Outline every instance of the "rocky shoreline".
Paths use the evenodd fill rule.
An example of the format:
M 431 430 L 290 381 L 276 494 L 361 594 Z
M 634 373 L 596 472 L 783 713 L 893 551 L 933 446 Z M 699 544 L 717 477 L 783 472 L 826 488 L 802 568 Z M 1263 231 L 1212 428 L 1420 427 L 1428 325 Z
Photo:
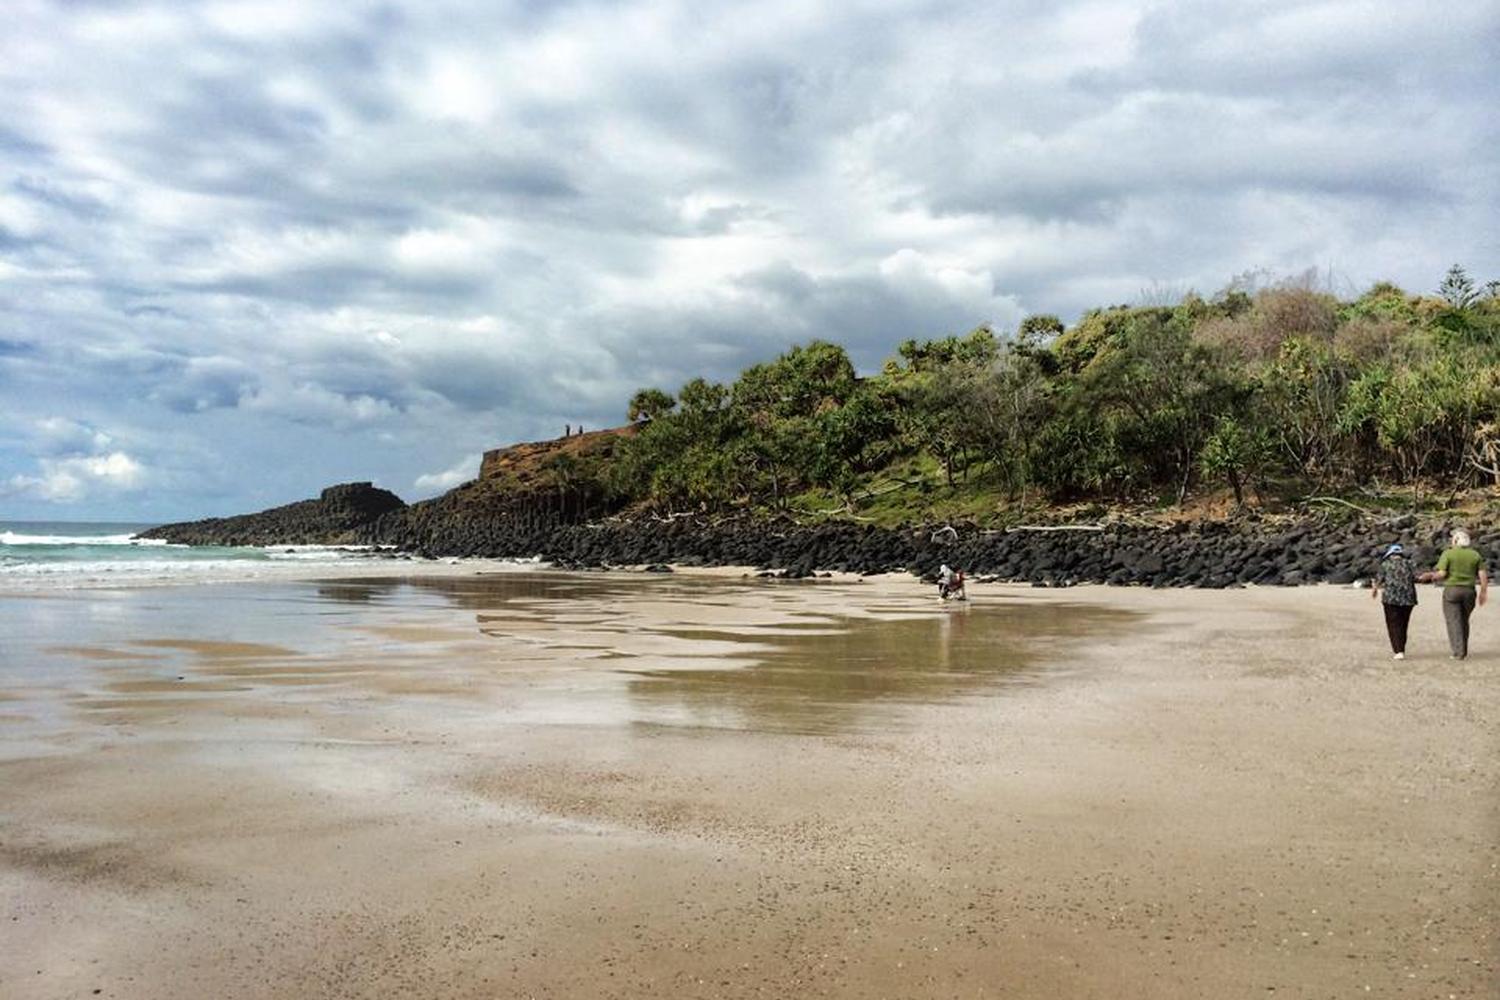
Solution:
M 1326 516 L 1155 524 L 1127 522 L 1000 531 L 967 525 L 884 528 L 848 521 L 805 524 L 781 517 L 686 515 L 663 518 L 646 514 L 599 516 L 586 505 L 518 503 L 515 497 L 457 491 L 440 499 L 408 506 L 388 492 L 357 482 L 328 488 L 320 498 L 236 518 L 213 519 L 152 529 L 146 536 L 186 544 L 255 545 L 302 544 L 364 544 L 423 557 L 537 558 L 567 569 L 603 569 L 627 566 L 754 566 L 767 575 L 798 579 L 829 572 L 865 574 L 904 572 L 929 578 L 943 562 L 966 571 L 972 579 L 1063 586 L 1087 583 L 1160 587 L 1222 588 L 1243 585 L 1345 584 L 1370 574 L 1384 547 L 1399 540 L 1421 566 L 1433 563 L 1450 524 L 1411 517 L 1348 520 Z M 1482 551 L 1500 551 L 1500 525 L 1468 525 Z
M 617 566 L 755 566 L 768 575 L 799 579 L 827 571 L 866 574 L 908 572 L 929 579 L 943 562 L 966 571 L 971 579 L 1053 586 L 1092 584 L 1214 588 L 1245 585 L 1347 584 L 1370 574 L 1386 545 L 1400 540 L 1421 566 L 1434 562 L 1446 531 L 1443 525 L 1419 525 L 1413 517 L 1385 523 L 1310 519 L 1289 524 L 1220 521 L 1162 526 L 1120 523 L 1069 529 L 988 531 L 967 525 L 887 529 L 845 522 L 805 525 L 786 520 L 686 516 L 669 519 L 619 518 L 597 523 L 518 529 L 486 524 L 452 537 L 423 540 L 388 531 L 372 533 L 371 541 L 434 556 L 538 557 L 567 569 L 596 569 Z M 1477 533 L 1476 544 L 1488 549 L 1500 544 L 1500 533 Z

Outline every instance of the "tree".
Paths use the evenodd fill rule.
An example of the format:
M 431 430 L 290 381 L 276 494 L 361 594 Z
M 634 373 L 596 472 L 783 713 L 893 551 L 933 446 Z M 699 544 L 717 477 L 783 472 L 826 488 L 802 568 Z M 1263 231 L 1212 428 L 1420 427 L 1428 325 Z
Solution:
M 895 429 L 892 415 L 873 389 L 861 388 L 842 406 L 827 409 L 818 415 L 815 431 L 816 442 L 810 471 L 813 483 L 833 489 L 851 505 L 859 474 L 877 467 L 890 457 L 889 441 Z
M 1050 314 L 1036 314 L 1025 317 L 1018 328 L 1015 341 L 1018 345 L 1035 346 L 1047 344 L 1065 331 L 1065 326 L 1057 316 Z
M 1185 498 L 1193 472 L 1197 469 L 1199 451 L 1219 416 L 1233 402 L 1238 390 L 1206 349 L 1192 342 L 1189 331 L 1169 310 L 1149 309 L 1128 311 L 1118 329 L 1092 346 L 1093 354 L 1080 376 L 1086 402 L 1095 407 L 1108 407 L 1129 418 L 1118 427 L 1129 453 L 1144 461 L 1153 480 L 1172 482 L 1179 505 Z
M 907 340 L 898 345 L 896 358 L 888 359 L 884 367 L 884 375 L 894 383 L 955 364 L 975 366 L 986 366 L 994 361 L 999 351 L 999 343 L 988 326 L 980 326 L 963 337 L 953 336 L 927 341 Z
M 795 346 L 772 362 L 756 365 L 742 372 L 730 391 L 733 408 L 743 430 L 742 456 L 756 473 L 757 485 L 769 489 L 770 501 L 778 508 L 783 508 L 795 487 L 814 480 L 820 415 L 839 408 L 853 396 L 857 383 L 854 368 L 842 346 L 815 340 L 806 346 Z
M 729 408 L 727 387 L 696 377 L 681 388 L 676 409 L 659 412 L 635 437 L 623 441 L 609 469 L 609 485 L 617 495 L 649 500 L 657 507 L 671 507 L 684 504 L 717 508 L 734 501 L 744 488 L 743 478 L 730 456 L 740 433 Z
M 983 445 L 974 417 L 978 384 L 1000 356 L 1001 345 L 987 326 L 981 326 L 962 337 L 955 336 L 922 342 L 910 339 L 898 346 L 898 357 L 886 361 L 881 378 L 897 408 L 896 428 L 910 446 L 929 452 L 942 466 L 947 484 L 953 486 L 955 472 L 967 473 L 970 455 Z
M 967 445 L 972 442 L 973 369 L 951 362 L 904 381 L 898 390 L 899 412 L 898 425 L 911 443 L 929 452 L 942 465 L 947 485 L 954 485 L 954 474 Z
M 1226 479 L 1231 486 L 1237 507 L 1244 507 L 1244 486 L 1247 478 L 1257 475 L 1270 450 L 1263 431 L 1231 416 L 1221 417 L 1204 444 L 1200 459 L 1202 470 L 1209 477 Z
M 1468 309 L 1479 297 L 1473 281 L 1461 265 L 1455 264 L 1450 267 L 1438 290 L 1438 294 L 1452 309 L 1460 311 Z
M 1034 451 L 1043 428 L 1053 411 L 1053 401 L 1045 370 L 1036 356 L 1017 349 L 1003 351 L 991 369 L 975 380 L 971 418 L 984 446 L 1003 471 L 1012 495 L 1019 493 L 1024 505 L 1027 491 L 1032 479 Z
M 825 406 L 842 404 L 853 392 L 856 382 L 853 365 L 842 347 L 823 341 L 814 341 L 805 346 L 795 346 L 772 362 L 755 365 L 741 373 L 732 390 L 735 404 L 748 411 L 778 417 L 811 416 Z
M 1285 460 L 1298 475 L 1319 484 L 1333 471 L 1333 461 L 1341 440 L 1340 417 L 1351 374 L 1349 365 L 1326 344 L 1306 338 L 1293 338 L 1283 343 L 1278 356 L 1260 375 L 1260 401 L 1264 408 L 1267 425 Z
M 1477 426 L 1494 411 L 1496 369 L 1482 367 L 1451 354 L 1441 354 L 1410 367 L 1373 366 L 1352 383 L 1341 421 L 1349 433 L 1367 429 L 1394 463 L 1401 481 L 1411 486 L 1414 506 L 1419 501 L 1422 476 L 1429 473 L 1462 476 L 1472 471 L 1468 460 Z
M 627 412 L 627 420 L 633 423 L 641 421 L 653 421 L 671 411 L 676 405 L 676 400 L 669 394 L 657 388 L 643 388 L 635 393 L 630 400 Z

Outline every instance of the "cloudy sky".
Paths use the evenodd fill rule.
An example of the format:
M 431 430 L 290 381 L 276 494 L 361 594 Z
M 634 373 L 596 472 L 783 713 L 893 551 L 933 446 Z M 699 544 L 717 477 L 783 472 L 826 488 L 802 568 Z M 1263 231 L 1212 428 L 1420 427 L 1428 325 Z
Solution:
M 984 321 L 1004 330 L 1032 311 L 1062 314 L 1194 288 L 1208 294 L 1248 269 L 1288 275 L 1314 267 L 1351 292 L 1382 278 L 1428 292 L 1455 260 L 1483 279 L 1500 276 L 1500 0 L 1460 4 L 995 0 L 988 2 L 675 2 L 309 3 L 304 0 L 181 3 L 6 0 L 0 78 L 0 518 L 175 518 L 237 512 L 306 497 L 331 482 L 370 478 L 412 500 L 472 476 L 483 448 L 620 422 L 632 389 L 734 372 L 813 336 L 842 341 L 868 370 L 902 338 L 963 332 Z

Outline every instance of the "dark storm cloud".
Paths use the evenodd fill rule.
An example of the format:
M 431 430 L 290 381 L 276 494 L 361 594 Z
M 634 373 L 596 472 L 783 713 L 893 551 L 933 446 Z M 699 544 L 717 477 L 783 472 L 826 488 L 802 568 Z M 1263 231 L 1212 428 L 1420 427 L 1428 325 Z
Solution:
M 58 209 L 85 220 L 93 220 L 103 217 L 108 209 L 102 199 L 60 189 L 44 176 L 34 174 L 17 177 L 11 187 L 17 194 Z
M 604 334 L 606 347 L 623 372 L 650 373 L 649 383 L 672 390 L 699 374 L 728 381 L 745 367 L 779 353 L 789 344 L 829 338 L 845 345 L 858 369 L 873 372 L 901 340 L 911 337 L 938 337 L 965 333 L 990 320 L 1013 327 L 1022 315 L 1018 307 L 997 297 L 980 281 L 963 290 L 948 289 L 923 270 L 921 260 L 897 260 L 883 272 L 820 277 L 783 263 L 736 277 L 718 293 L 689 308 L 642 309 L 619 317 L 619 325 Z
M 161 380 L 152 393 L 152 398 L 178 413 L 197 413 L 212 409 L 236 407 L 244 397 L 257 389 L 260 379 L 247 363 L 234 358 L 207 357 L 187 359 L 167 377 Z
M 1475 41 L 1496 34 L 1496 7 L 1485 3 L 1439 7 L 1395 4 L 1283 2 L 1244 11 L 1240 17 L 1226 17 L 1220 4 L 1193 2 L 1157 6 L 1144 13 L 1136 29 L 1136 57 L 1121 69 L 1090 74 L 1097 89 L 1108 91 L 1140 86 L 1254 97 L 1272 95 L 1317 107 L 1351 97 L 1360 101 L 1381 100 L 1403 87 L 1431 93 L 1458 93 L 1477 78 L 1493 78 L 1493 68 L 1473 58 Z

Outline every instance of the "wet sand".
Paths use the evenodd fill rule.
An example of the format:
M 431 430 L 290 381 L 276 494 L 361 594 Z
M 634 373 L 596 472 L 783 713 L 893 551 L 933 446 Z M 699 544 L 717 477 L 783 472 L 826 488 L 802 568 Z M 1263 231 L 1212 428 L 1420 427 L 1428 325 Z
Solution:
M 1424 591 L 1410 661 L 1392 663 L 1367 593 L 1331 588 L 1221 592 L 974 587 L 971 605 L 942 605 L 908 580 L 794 584 L 693 577 L 539 574 L 5 596 L 0 608 L 0 997 L 63 997 L 1494 997 L 1500 994 L 1500 619 L 1481 609 L 1470 661 L 1445 658 L 1438 601 Z

